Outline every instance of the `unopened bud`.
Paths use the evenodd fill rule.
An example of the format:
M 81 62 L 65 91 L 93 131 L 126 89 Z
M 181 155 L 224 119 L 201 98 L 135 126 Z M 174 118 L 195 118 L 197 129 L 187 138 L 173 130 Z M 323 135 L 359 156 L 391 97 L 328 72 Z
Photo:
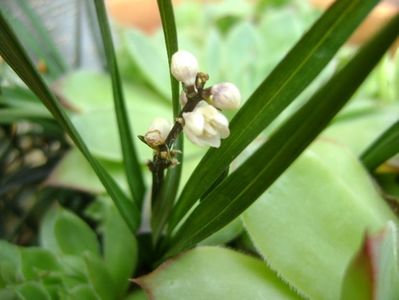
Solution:
M 172 128 L 172 123 L 167 120 L 163 118 L 155 118 L 152 122 L 147 132 L 144 136 L 145 141 L 150 147 L 155 148 L 165 143 L 165 141 L 168 135 Z
M 236 109 L 240 107 L 241 97 L 240 92 L 234 84 L 227 82 L 223 83 L 217 84 L 211 87 L 211 102 L 214 107 L 221 109 Z
M 187 86 L 191 86 L 195 84 L 196 76 L 198 72 L 199 67 L 198 62 L 194 55 L 189 52 L 184 50 L 181 50 L 173 54 L 172 58 L 171 67 L 171 72 L 174 77 L 179 81 L 183 82 Z

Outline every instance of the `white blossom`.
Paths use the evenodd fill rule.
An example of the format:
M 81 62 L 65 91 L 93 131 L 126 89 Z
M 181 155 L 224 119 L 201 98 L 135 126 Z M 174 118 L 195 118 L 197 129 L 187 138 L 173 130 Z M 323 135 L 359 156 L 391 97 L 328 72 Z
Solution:
M 220 146 L 221 140 L 228 137 L 230 133 L 228 127 L 229 123 L 226 117 L 214 107 L 204 101 L 200 101 L 196 108 L 191 112 L 183 113 L 183 117 L 185 122 L 184 131 L 188 138 L 195 144 L 202 146 L 209 146 L 217 148 Z
M 228 82 L 217 84 L 211 87 L 211 104 L 220 109 L 236 109 L 240 106 L 241 98 L 240 92 L 238 88 L 234 84 Z
M 154 147 L 164 144 L 165 141 L 167 137 L 173 126 L 171 122 L 163 118 L 157 118 L 154 119 L 150 125 L 148 130 L 146 134 L 144 135 L 144 139 L 149 146 Z
M 195 84 L 196 75 L 197 75 L 199 67 L 198 62 L 194 55 L 186 50 L 180 50 L 173 54 L 172 58 L 171 67 L 171 72 L 174 77 L 179 81 L 183 82 L 187 86 L 191 86 Z

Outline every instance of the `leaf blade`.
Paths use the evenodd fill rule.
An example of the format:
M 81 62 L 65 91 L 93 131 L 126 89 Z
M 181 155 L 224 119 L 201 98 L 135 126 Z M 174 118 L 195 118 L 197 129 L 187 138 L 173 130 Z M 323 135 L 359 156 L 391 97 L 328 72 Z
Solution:
M 394 155 L 399 152 L 399 120 L 395 123 L 379 136 L 364 152 L 361 157 L 362 160 L 368 169 L 372 171 L 385 161 L 390 158 Z
M 212 184 L 220 174 L 241 151 L 287 106 L 291 103 L 318 74 L 368 13 L 378 2 L 374 0 L 362 1 L 355 1 L 341 0 L 332 5 L 328 11 L 319 19 L 309 31 L 294 47 L 285 58 L 263 82 L 240 110 L 232 121 L 230 126 L 231 136 L 223 142 L 220 148 L 209 150 L 195 170 L 184 188 L 175 207 L 169 224 L 171 231 L 190 208 Z M 247 129 L 244 133 L 242 129 L 244 125 Z
M 126 174 L 130 192 L 139 207 L 141 207 L 143 200 L 145 189 L 144 180 L 141 172 L 141 168 L 137 156 L 137 152 L 132 137 L 132 132 L 129 121 L 120 75 L 117 64 L 115 52 L 113 45 L 112 38 L 104 3 L 104 0 L 94 0 L 97 16 L 108 66 L 111 76 L 112 81 L 113 97 L 115 107 L 115 111 L 119 132 L 121 147 Z

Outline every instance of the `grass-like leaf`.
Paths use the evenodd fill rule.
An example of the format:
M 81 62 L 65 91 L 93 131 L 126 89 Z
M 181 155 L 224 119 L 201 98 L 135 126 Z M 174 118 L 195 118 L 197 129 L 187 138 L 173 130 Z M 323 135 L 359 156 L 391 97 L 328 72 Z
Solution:
M 210 188 L 213 183 L 228 166 L 237 155 L 294 100 L 313 80 L 323 69 L 341 46 L 375 5 L 380 1 L 377 0 L 338 0 L 328 9 L 287 55 L 283 61 L 278 65 L 253 94 L 233 119 L 230 125 L 231 136 L 223 142 L 220 148 L 209 150 L 193 173 L 185 186 L 173 211 L 169 225 L 171 231 L 200 197 Z
M 155 201 L 155 205 L 153 208 L 153 216 L 151 220 L 153 231 L 154 240 L 157 240 L 169 216 L 177 194 L 182 170 L 182 155 L 178 155 L 177 159 L 181 162 L 174 168 L 168 170 L 159 198 Z M 178 50 L 178 42 L 173 7 L 171 0 L 157 0 L 159 10 L 161 18 L 165 41 L 168 58 L 169 68 L 170 69 L 172 55 Z M 172 94 L 173 116 L 175 118 L 177 117 L 180 111 L 179 92 L 179 83 L 170 72 L 171 88 Z M 181 137 L 176 141 L 175 149 L 178 150 L 183 151 L 183 138 Z
M 310 100 L 287 120 L 248 160 L 210 193 L 190 215 L 171 240 L 171 248 L 166 255 L 173 255 L 192 246 L 229 223 L 239 215 L 257 199 L 284 171 L 317 136 L 327 125 L 336 114 L 350 98 L 399 34 L 399 14 L 391 20 L 389 24 L 358 52 L 355 57 L 326 84 L 318 90 Z
M 136 230 L 139 223 L 140 213 L 137 206 L 131 201 L 127 197 L 114 180 L 96 159 L 92 155 L 81 137 L 67 115 L 63 110 L 55 97 L 51 92 L 41 76 L 39 75 L 20 42 L 5 19 L 2 12 L 0 10 L 0 54 L 4 59 L 14 70 L 19 76 L 44 104 L 54 117 L 69 135 L 75 144 L 83 154 L 94 170 L 118 208 L 121 214 L 132 231 Z
M 373 171 L 375 169 L 381 164 L 399 152 L 399 120 L 398 120 L 371 144 L 362 155 L 361 159 L 369 170 Z
M 109 24 L 103 0 L 94 0 L 99 25 L 108 66 L 111 76 L 115 111 L 119 132 L 124 165 L 128 183 L 131 194 L 138 206 L 142 205 L 145 189 L 144 182 L 134 143 L 132 137 L 133 136 L 129 122 L 123 89 L 117 63 Z

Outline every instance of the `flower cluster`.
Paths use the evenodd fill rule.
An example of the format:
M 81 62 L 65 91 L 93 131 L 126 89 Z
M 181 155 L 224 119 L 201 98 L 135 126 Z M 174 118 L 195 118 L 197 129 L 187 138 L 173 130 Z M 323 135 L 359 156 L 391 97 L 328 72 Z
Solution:
M 148 131 L 142 139 L 145 143 L 154 149 L 158 149 L 161 145 L 168 144 L 168 139 L 173 137 L 175 129 L 180 126 L 180 132 L 182 129 L 191 142 L 200 146 L 204 146 L 219 147 L 222 139 L 226 138 L 230 135 L 228 119 L 222 114 L 221 110 L 237 109 L 240 105 L 241 97 L 239 90 L 234 84 L 227 82 L 214 85 L 209 88 L 203 88 L 209 76 L 199 71 L 199 65 L 194 55 L 187 51 L 181 50 L 172 55 L 171 68 L 171 72 L 174 77 L 183 84 L 183 90 L 180 96 L 180 101 L 183 108 L 177 121 L 177 127 L 172 127 L 168 121 L 158 118 L 153 121 Z M 172 145 L 166 145 L 167 150 Z

